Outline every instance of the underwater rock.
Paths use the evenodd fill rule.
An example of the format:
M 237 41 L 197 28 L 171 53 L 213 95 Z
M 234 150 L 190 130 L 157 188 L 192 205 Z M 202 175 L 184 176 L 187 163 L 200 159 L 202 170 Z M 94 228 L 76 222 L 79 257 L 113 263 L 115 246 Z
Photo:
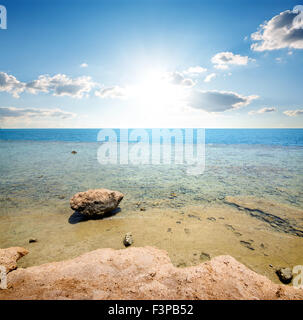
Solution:
M 279 278 L 282 283 L 286 284 L 290 283 L 293 277 L 292 272 L 293 271 L 289 268 L 280 268 L 276 270 L 276 274 L 277 274 Z
M 74 195 L 70 200 L 70 208 L 84 215 L 90 216 L 99 215 L 103 215 L 111 211 L 115 210 L 125 195 L 119 192 L 106 189 L 93 189 L 84 192 L 80 192 Z
M 267 223 L 275 230 L 279 232 L 283 232 L 288 234 L 292 234 L 299 237 L 303 237 L 303 219 L 302 221 L 303 210 L 296 208 L 292 206 L 273 202 L 258 198 L 252 197 L 239 197 L 225 196 L 225 203 L 237 208 L 241 211 L 263 222 Z
M 5 266 L 6 270 L 7 273 L 17 268 L 17 261 L 24 256 L 29 253 L 25 248 L 19 247 L 12 247 L 4 249 L 0 249 L 0 266 Z
M 73 150 L 71 153 L 73 154 L 77 154 L 77 152 Z
M 29 241 L 29 243 L 34 243 L 38 241 L 36 238 L 30 238 Z
M 126 234 L 123 241 L 124 246 L 127 247 L 133 244 L 133 241 L 132 234 L 130 232 L 126 233 Z
M 169 199 L 173 199 L 177 197 L 176 193 L 172 192 L 171 191 L 169 198 Z

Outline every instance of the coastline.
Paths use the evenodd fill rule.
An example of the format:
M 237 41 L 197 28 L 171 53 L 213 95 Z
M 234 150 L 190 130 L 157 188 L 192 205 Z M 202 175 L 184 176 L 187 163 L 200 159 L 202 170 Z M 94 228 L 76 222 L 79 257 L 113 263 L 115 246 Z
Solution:
M 18 246 L 26 248 L 30 253 L 20 260 L 19 266 L 25 269 L 43 264 L 68 260 L 101 248 L 123 249 L 123 236 L 131 231 L 134 241 L 132 248 L 152 246 L 166 251 L 174 267 L 182 269 L 197 266 L 216 257 L 228 255 L 258 274 L 265 276 L 277 285 L 281 283 L 274 270 L 281 267 L 292 268 L 297 265 L 303 265 L 303 244 L 302 151 L 302 146 L 238 145 L 206 145 L 206 169 L 202 176 L 187 176 L 183 166 L 127 166 L 111 165 L 101 166 L 97 159 L 98 142 L 34 141 L 15 141 L 1 142 L 1 167 L 3 171 L 0 189 L 0 248 Z M 105 187 L 123 192 L 126 196 L 120 205 L 121 211 L 103 220 L 73 221 L 73 213 L 69 206 L 69 200 L 76 192 Z M 33 238 L 38 241 L 28 243 Z
M 150 203 L 142 203 L 132 211 L 124 212 L 122 201 L 122 211 L 111 217 L 100 220 L 90 220 L 74 224 L 67 223 L 72 211 L 66 209 L 66 213 L 52 213 L 43 214 L 39 212 L 13 217 L 1 217 L 0 232 L 2 236 L 1 247 L 19 246 L 27 248 L 31 253 L 20 261 L 19 266 L 26 267 L 73 258 L 86 252 L 101 248 L 107 248 L 120 249 L 124 248 L 122 238 L 127 232 L 131 232 L 134 238 L 133 247 L 154 246 L 167 251 L 174 266 L 181 267 L 194 266 L 211 258 L 222 255 L 230 255 L 254 271 L 267 277 L 275 283 L 281 283 L 274 271 L 279 267 L 291 267 L 302 264 L 303 254 L 303 238 L 281 229 L 275 229 L 270 223 L 252 216 L 245 210 L 219 203 L 200 206 L 193 206 L 170 208 L 152 207 Z M 297 218 L 299 228 L 300 221 L 295 214 L 302 214 L 302 210 L 285 205 L 284 212 L 295 212 L 292 216 L 292 223 Z M 271 203 L 271 212 L 276 213 L 275 209 L 283 213 L 279 204 L 275 206 Z M 39 239 L 36 243 L 27 243 L 31 237 Z M 141 212 L 140 207 L 146 209 Z
M 11 271 L 8 275 L 8 288 L 0 291 L 0 299 L 47 300 L 85 299 L 94 300 L 149 300 L 153 299 L 178 300 L 260 300 L 303 300 L 303 289 L 299 289 L 288 286 L 275 284 L 265 277 L 253 272 L 230 256 L 219 256 L 194 267 L 182 268 L 177 268 L 173 266 L 166 252 L 152 247 L 139 247 L 120 250 L 106 249 L 101 249 L 86 253 L 74 259 Z

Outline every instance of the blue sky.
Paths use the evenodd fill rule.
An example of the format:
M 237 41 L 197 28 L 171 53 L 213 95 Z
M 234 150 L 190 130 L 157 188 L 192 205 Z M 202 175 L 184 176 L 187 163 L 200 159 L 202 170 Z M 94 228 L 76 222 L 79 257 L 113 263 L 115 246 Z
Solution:
M 7 30 L 0 29 L 0 126 L 9 128 L 36 127 L 195 127 L 253 128 L 262 127 L 302 127 L 303 113 L 302 91 L 303 41 L 303 25 L 298 18 L 301 12 L 292 10 L 299 2 L 274 0 L 252 1 L 170 1 L 166 0 L 140 1 L 91 1 L 68 0 L 54 1 L 0 0 L 7 10 Z

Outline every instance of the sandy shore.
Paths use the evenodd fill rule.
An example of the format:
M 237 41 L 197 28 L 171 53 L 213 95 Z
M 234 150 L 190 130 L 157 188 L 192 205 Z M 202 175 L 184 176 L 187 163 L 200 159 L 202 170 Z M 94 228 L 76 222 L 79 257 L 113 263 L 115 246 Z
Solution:
M 31 252 L 18 263 L 22 267 L 28 267 L 45 263 L 64 260 L 76 257 L 86 252 L 101 248 L 107 248 L 120 249 L 124 248 L 122 240 L 126 232 L 131 232 L 134 239 L 133 247 L 154 246 L 167 252 L 174 266 L 179 267 L 195 266 L 211 258 L 222 255 L 229 255 L 245 265 L 252 270 L 267 277 L 276 283 L 281 283 L 275 273 L 275 268 L 282 267 L 291 267 L 303 264 L 303 238 L 294 234 L 289 226 L 297 229 L 301 228 L 303 215 L 302 210 L 292 207 L 244 198 L 228 198 L 229 202 L 234 201 L 238 206 L 219 203 L 201 206 L 189 206 L 183 207 L 161 208 L 161 203 L 147 202 L 138 204 L 136 209 L 125 212 L 121 204 L 122 211 L 113 217 L 102 220 L 94 220 L 73 224 L 67 223 L 72 211 L 68 210 L 58 213 L 50 213 L 46 214 L 35 212 L 30 214 L 11 217 L 1 217 L 0 231 L 2 248 L 14 246 L 24 247 Z M 253 211 L 247 211 L 246 206 L 257 212 L 269 212 L 286 222 L 277 226 L 255 216 Z M 27 243 L 31 237 L 38 238 L 38 243 Z M 145 211 L 139 209 L 144 207 Z

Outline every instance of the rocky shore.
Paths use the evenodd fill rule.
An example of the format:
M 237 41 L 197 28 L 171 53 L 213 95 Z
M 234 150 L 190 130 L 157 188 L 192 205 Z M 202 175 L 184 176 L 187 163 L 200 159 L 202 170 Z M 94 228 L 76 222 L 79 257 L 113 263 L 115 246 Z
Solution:
M 21 247 L 12 247 L 10 248 L 4 249 L 0 249 L 0 266 L 4 266 L 6 270 L 7 273 L 17 268 L 17 261 L 22 257 L 29 253 L 29 251 Z
M 8 288 L 0 291 L 0 299 L 303 299 L 303 289 L 299 289 L 289 286 L 275 284 L 267 278 L 252 271 L 230 256 L 219 256 L 193 267 L 181 268 L 174 267 L 166 251 L 150 247 L 132 247 L 120 250 L 108 249 L 100 249 L 83 254 L 73 259 L 26 268 L 21 268 L 11 271 L 16 268 L 16 261 L 25 254 L 27 254 L 27 250 L 17 247 L 0 250 L 0 261 L 5 262 L 7 266 L 7 280 Z

